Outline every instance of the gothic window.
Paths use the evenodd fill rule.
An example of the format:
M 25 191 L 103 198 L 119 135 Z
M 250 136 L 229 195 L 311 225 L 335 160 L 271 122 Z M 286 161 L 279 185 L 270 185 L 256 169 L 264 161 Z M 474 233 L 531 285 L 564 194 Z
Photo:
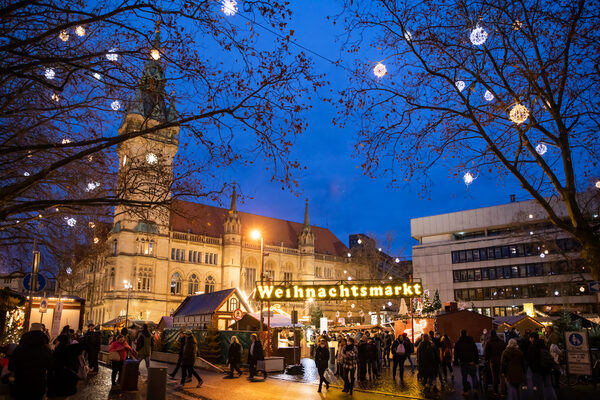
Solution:
M 193 258 L 192 262 L 195 263 L 196 263 L 197 257 L 197 253 L 195 250 L 193 253 Z
M 109 280 L 110 289 L 114 290 L 115 288 L 115 269 L 113 266 L 110 271 Z
M 148 244 L 148 252 L 145 254 L 152 255 L 153 255 L 154 247 L 154 243 L 153 241 L 149 241 Z
M 216 265 L 218 263 L 217 260 L 217 256 L 219 255 L 215 254 L 214 253 L 213 263 Z
M 171 251 L 171 260 L 175 260 L 176 253 L 176 249 L 174 248 L 172 248 Z
M 209 275 L 206 279 L 205 282 L 205 293 L 210 293 L 214 292 L 215 286 L 215 281 L 213 277 Z
M 118 249 L 117 243 L 117 239 L 114 239 L 113 244 L 113 256 L 116 256 L 117 254 L 117 247 Z
M 192 262 L 192 257 L 193 253 L 192 250 L 189 250 L 188 253 L 188 262 Z
M 236 309 L 238 308 L 238 302 L 237 298 L 232 297 L 229 301 L 228 306 L 228 312 L 232 312 Z
M 197 275 L 196 274 L 192 274 L 189 278 L 188 287 L 188 293 L 190 294 L 194 294 L 199 291 L 199 279 Z
M 208 264 L 209 262 L 209 253 L 205 253 L 205 264 Z
M 251 257 L 246 260 L 245 265 L 243 272 L 243 287 L 246 293 L 250 293 L 254 288 L 256 282 L 257 274 L 256 275 L 257 267 L 257 261 Z
M 140 267 L 138 271 L 137 282 L 137 290 L 140 291 L 150 291 L 151 285 L 152 272 L 151 267 Z
M 177 295 L 181 294 L 182 279 L 181 278 L 180 273 L 176 272 L 172 275 L 171 284 L 171 289 L 170 287 L 171 294 L 175 294 Z
M 283 275 L 283 280 L 287 283 L 291 283 L 293 279 L 293 273 L 291 272 L 284 272 Z

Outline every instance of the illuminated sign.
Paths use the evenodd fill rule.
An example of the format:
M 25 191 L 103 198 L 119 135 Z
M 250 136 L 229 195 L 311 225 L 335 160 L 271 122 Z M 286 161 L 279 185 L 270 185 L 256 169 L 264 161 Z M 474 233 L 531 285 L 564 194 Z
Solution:
M 408 283 L 404 282 L 392 282 L 394 281 L 383 284 L 358 284 L 316 285 L 283 285 L 279 286 L 269 285 L 257 285 L 255 292 L 255 300 L 264 300 L 301 301 L 312 299 L 318 300 L 365 299 L 382 299 L 408 297 L 418 297 L 422 295 L 423 289 L 421 284 L 413 282 Z

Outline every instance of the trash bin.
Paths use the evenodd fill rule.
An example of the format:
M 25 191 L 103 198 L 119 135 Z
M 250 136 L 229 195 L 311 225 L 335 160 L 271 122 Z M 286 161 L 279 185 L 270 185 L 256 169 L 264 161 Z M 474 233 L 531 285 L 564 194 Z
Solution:
M 148 367 L 147 394 L 147 400 L 166 400 L 167 375 L 167 367 Z
M 130 359 L 124 360 L 123 368 L 121 374 L 121 389 L 125 391 L 138 391 L 139 360 Z

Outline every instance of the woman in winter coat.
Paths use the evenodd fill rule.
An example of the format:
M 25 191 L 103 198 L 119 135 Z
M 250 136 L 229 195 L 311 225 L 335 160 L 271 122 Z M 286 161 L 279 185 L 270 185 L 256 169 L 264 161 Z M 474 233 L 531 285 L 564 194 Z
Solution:
M 112 342 L 109 348 L 109 353 L 116 352 L 119 354 L 119 360 L 112 360 L 112 370 L 111 381 L 113 386 L 118 384 L 121 380 L 121 372 L 123 365 L 124 360 L 126 359 L 129 352 L 131 351 L 135 356 L 136 354 L 131 348 L 125 340 L 125 337 L 122 335 L 118 335 L 115 341 Z
M 201 387 L 203 382 L 202 378 L 197 373 L 194 368 L 198 348 L 196 339 L 191 332 L 186 332 L 186 339 L 183 353 L 182 358 L 182 367 L 181 388 L 183 388 L 186 380 L 186 375 L 190 377 L 194 376 L 198 381 L 197 388 Z
M 347 340 L 347 344 L 344 349 L 343 366 L 343 370 L 344 388 L 341 392 L 346 392 L 352 395 L 355 381 L 355 374 L 357 366 L 358 360 L 357 356 L 358 352 L 357 348 L 354 344 L 354 339 L 350 337 Z
M 444 380 L 447 381 L 447 371 L 449 370 L 451 376 L 451 380 L 453 383 L 454 379 L 452 364 L 452 356 L 453 344 L 451 340 L 447 334 L 444 334 L 441 340 L 440 345 L 440 351 L 441 367 L 443 375 Z
M 429 335 L 424 335 L 423 340 L 418 347 L 417 352 L 418 367 L 419 375 L 424 382 L 426 392 L 435 387 L 435 379 L 437 375 L 437 366 L 438 368 L 436 349 L 435 345 L 432 343 Z
M 560 385 L 559 381 L 561 373 L 560 368 L 560 360 L 562 353 L 562 351 L 557 344 L 551 344 L 549 350 L 555 362 L 555 366 L 552 368 L 551 377 L 552 386 L 556 389 L 559 389 Z
M 242 372 L 240 368 L 242 357 L 242 347 L 238 340 L 236 336 L 232 336 L 231 339 L 229 348 L 228 353 L 228 362 L 230 366 L 230 372 L 228 376 L 229 378 L 233 378 L 234 369 L 237 371 L 239 376 L 241 376 Z
M 344 376 L 343 371 L 343 362 L 344 350 L 347 344 L 346 339 L 343 338 L 339 341 L 336 356 L 336 364 L 337 366 L 336 375 L 342 377 Z
M 327 389 L 329 389 L 329 381 L 325 378 L 324 374 L 328 367 L 330 355 L 329 350 L 326 339 L 321 339 L 319 345 L 315 351 L 315 362 L 320 379 L 319 384 L 318 392 L 321 392 L 322 384 L 325 383 Z
M 507 392 L 507 400 L 517 400 L 521 398 L 520 393 L 520 388 L 526 379 L 525 358 L 518 345 L 517 340 L 513 338 L 509 340 L 508 344 L 501 357 L 500 371 L 506 382 Z

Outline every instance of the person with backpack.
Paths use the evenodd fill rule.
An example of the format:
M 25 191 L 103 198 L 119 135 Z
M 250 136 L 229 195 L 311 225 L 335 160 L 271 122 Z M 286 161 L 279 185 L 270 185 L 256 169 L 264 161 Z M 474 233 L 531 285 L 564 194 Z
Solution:
M 393 364 L 392 376 L 395 381 L 396 372 L 399 366 L 399 372 L 400 380 L 401 384 L 404 384 L 404 366 L 406 359 L 411 353 L 412 345 L 407 337 L 407 336 L 404 332 L 401 336 L 400 334 L 397 339 L 392 343 L 391 347 Z
M 462 378 L 463 391 L 463 395 L 468 395 L 470 388 L 468 377 L 470 377 L 474 394 L 478 391 L 479 383 L 477 377 L 477 366 L 479 363 L 479 353 L 473 338 L 467 335 L 467 331 L 463 329 L 459 338 L 455 345 L 454 352 L 455 361 L 460 365 Z
M 526 356 L 527 362 L 532 374 L 532 383 L 534 391 L 534 398 L 538 400 L 556 400 L 557 398 L 553 388 L 551 384 L 550 377 L 551 372 L 555 365 L 554 358 L 537 333 L 534 332 L 530 334 L 530 340 L 531 344 L 528 349 Z
M 136 350 L 138 354 L 138 358 L 140 361 L 144 361 L 147 369 L 150 367 L 150 359 L 152 351 L 153 343 L 153 338 L 150 332 L 147 324 L 143 324 L 142 331 L 138 335 L 136 342 Z

